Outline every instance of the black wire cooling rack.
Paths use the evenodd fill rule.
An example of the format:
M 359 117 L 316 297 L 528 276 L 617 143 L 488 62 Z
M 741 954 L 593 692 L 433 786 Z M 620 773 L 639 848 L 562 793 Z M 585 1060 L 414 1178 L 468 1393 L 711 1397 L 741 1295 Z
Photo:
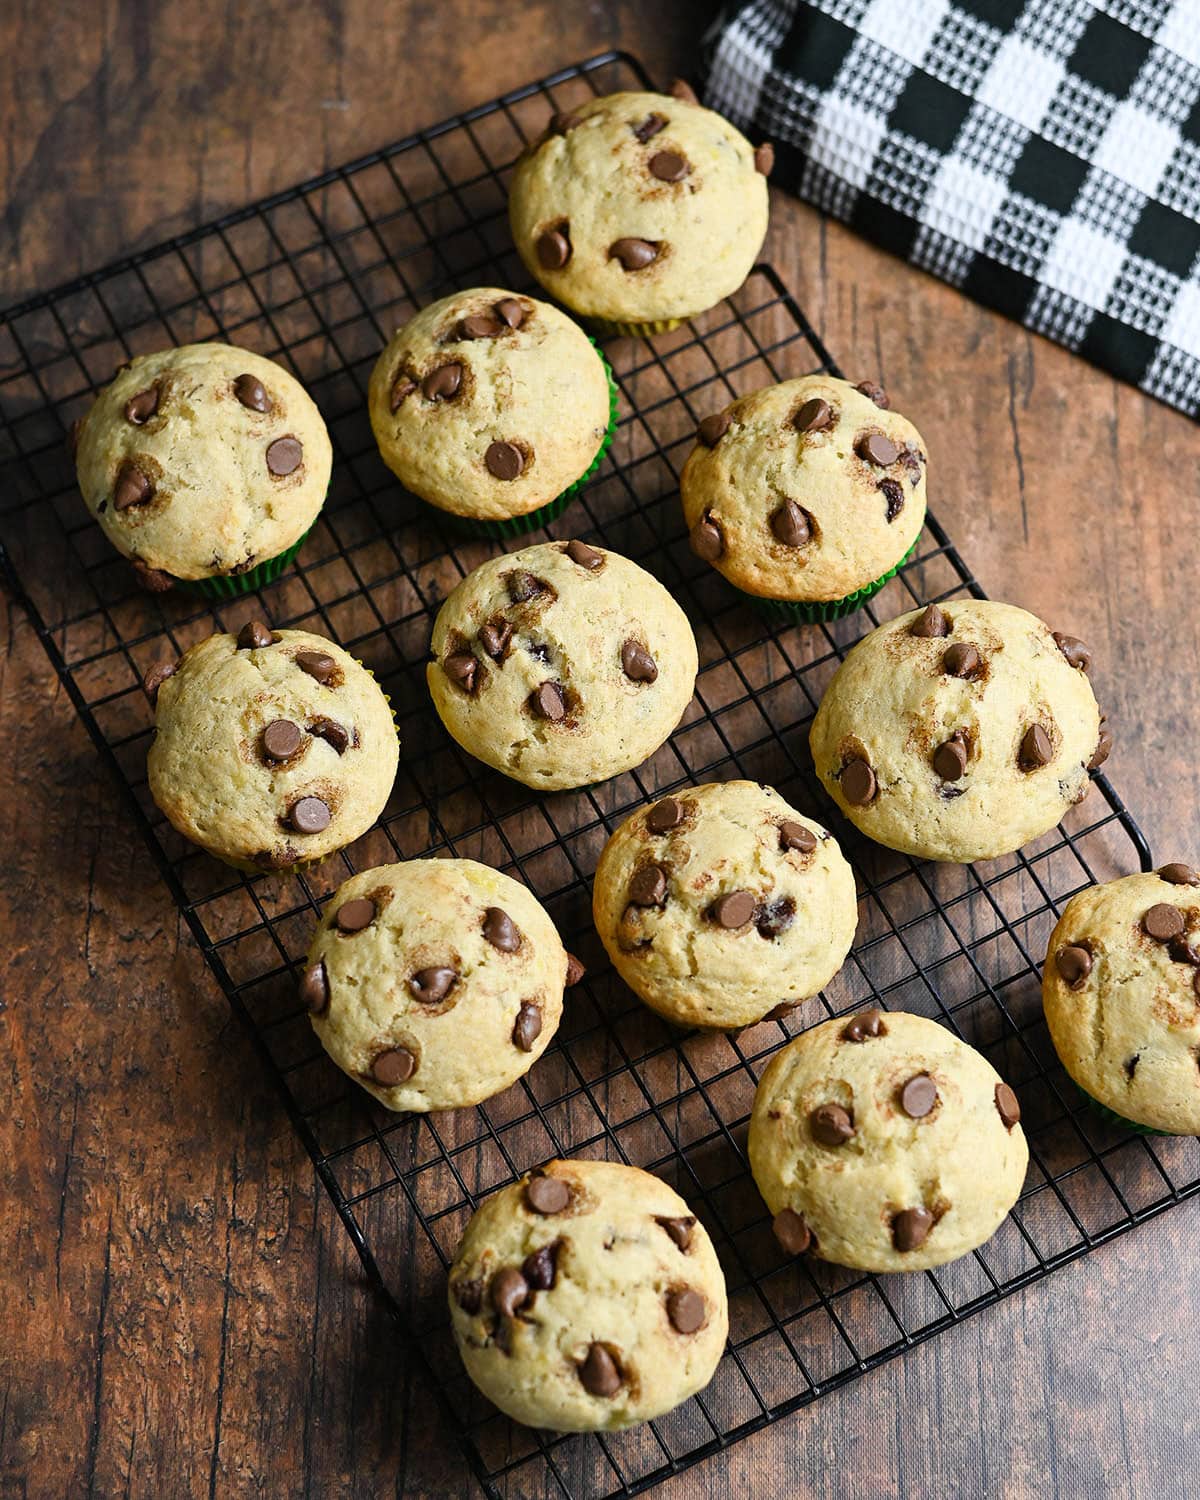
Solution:
M 540 797 L 472 762 L 441 730 L 423 681 L 433 611 L 452 586 L 495 548 L 457 540 L 398 486 L 378 458 L 365 414 L 368 373 L 389 333 L 433 297 L 469 284 L 528 286 L 505 227 L 506 176 L 523 143 L 583 96 L 647 83 L 636 61 L 610 52 L 11 310 L 0 319 L 0 483 L 5 572 L 97 748 L 122 783 L 160 872 L 273 1081 L 372 1280 L 425 1362 L 474 1472 L 490 1495 L 633 1494 L 799 1407 L 1200 1190 L 1200 1144 L 1117 1132 L 1083 1109 L 1056 1060 L 1041 1019 L 1038 968 L 1059 906 L 1082 886 L 1150 863 L 1144 840 L 1103 775 L 1062 827 L 1016 855 L 978 868 L 919 864 L 864 842 L 821 795 L 807 753 L 807 724 L 844 651 L 871 626 L 916 603 L 982 592 L 933 518 L 913 559 L 869 608 L 831 627 L 770 628 L 686 547 L 676 481 L 698 419 L 757 385 L 835 366 L 772 268 L 760 265 L 735 299 L 654 342 L 608 345 L 621 390 L 621 425 L 609 459 L 551 533 L 597 538 L 650 568 L 684 604 L 699 636 L 701 667 L 694 704 L 670 741 L 641 769 L 584 792 Z M 713 1235 L 729 1283 L 730 1346 L 709 1389 L 667 1417 L 627 1434 L 564 1437 L 515 1428 L 472 1390 L 453 1349 L 445 1307 L 445 1268 L 479 1198 L 554 1154 L 618 1158 L 658 1172 L 683 1193 Z M 983 1250 L 931 1273 L 877 1277 L 782 1257 L 745 1164 L 745 1134 L 754 1086 L 768 1058 L 798 1029 L 870 1001 L 935 1017 L 986 1053 L 1020 1094 L 1032 1158 L 1019 1206 Z M 522 876 L 543 901 L 590 974 L 570 995 L 559 1037 L 524 1082 L 478 1108 L 425 1117 L 391 1117 L 328 1063 L 295 999 L 294 979 L 322 903 L 353 869 L 428 853 L 475 857 Z M 330 500 L 295 569 L 258 597 L 219 607 L 141 593 L 78 499 L 62 438 L 96 391 L 129 354 L 202 338 L 232 339 L 282 361 L 313 391 L 333 435 L 336 457 Z M 848 964 L 818 1002 L 734 1036 L 673 1033 L 617 982 L 590 927 L 589 878 L 607 833 L 633 808 L 667 788 L 736 775 L 765 781 L 835 829 L 854 865 L 861 895 L 858 940 Z M 314 629 L 338 639 L 375 672 L 395 704 L 403 742 L 397 786 L 377 827 L 317 872 L 242 878 L 182 841 L 152 806 L 143 769 L 152 716 L 138 684 L 147 665 L 264 610 L 275 624 Z

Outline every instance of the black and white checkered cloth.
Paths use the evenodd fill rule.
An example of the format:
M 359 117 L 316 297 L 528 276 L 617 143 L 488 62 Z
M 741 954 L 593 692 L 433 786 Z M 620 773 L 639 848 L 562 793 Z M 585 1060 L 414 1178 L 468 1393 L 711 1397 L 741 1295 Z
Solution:
M 1200 0 L 753 0 L 728 8 L 707 38 L 705 102 L 778 150 L 774 179 L 903 257 L 1191 415 L 1200 404 Z

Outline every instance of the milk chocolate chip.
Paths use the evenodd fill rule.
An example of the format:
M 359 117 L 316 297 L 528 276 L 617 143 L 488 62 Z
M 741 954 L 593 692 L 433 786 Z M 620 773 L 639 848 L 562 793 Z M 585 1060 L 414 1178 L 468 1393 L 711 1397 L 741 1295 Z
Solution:
M 323 960 L 318 960 L 304 971 L 298 989 L 298 997 L 311 1015 L 320 1015 L 327 1009 L 330 999 L 327 972 Z
M 261 736 L 261 744 L 264 755 L 269 761 L 282 762 L 290 759 L 300 747 L 302 740 L 302 732 L 299 726 L 290 720 L 278 719 L 266 725 Z
M 709 448 L 715 447 L 731 426 L 732 416 L 728 410 L 712 414 L 702 419 L 697 428 L 697 438 L 700 443 Z
M 704 1325 L 706 1314 L 706 1306 L 703 1297 L 691 1288 L 670 1292 L 667 1296 L 665 1305 L 670 1324 L 681 1334 L 692 1334 Z
M 1176 906 L 1166 903 L 1157 903 L 1148 909 L 1142 919 L 1142 927 L 1146 934 L 1156 941 L 1166 943 L 1178 938 L 1183 934 L 1186 925 L 1183 914 Z
M 1200 875 L 1188 865 L 1181 863 L 1170 863 L 1160 868 L 1157 872 L 1160 878 L 1170 884 L 1194 886 L 1200 885 Z
M 1093 957 L 1089 949 L 1080 945 L 1064 945 L 1057 950 L 1055 957 L 1056 968 L 1063 981 L 1073 990 L 1081 989 L 1093 968 Z
M 771 529 L 776 539 L 786 546 L 796 548 L 806 545 L 811 539 L 810 516 L 797 503 L 788 499 L 771 516 Z
M 320 798 L 313 796 L 307 796 L 299 799 L 290 809 L 289 820 L 292 828 L 299 833 L 309 835 L 321 832 L 328 827 L 331 820 L 331 813 L 327 804 Z
M 609 258 L 618 260 L 626 272 L 632 272 L 645 268 L 657 259 L 660 247 L 652 242 L 634 237 L 625 237 L 617 240 L 609 247 Z
M 855 389 L 865 396 L 881 409 L 890 409 L 890 401 L 883 387 L 876 382 L 864 381 L 857 384 Z
M 535 247 L 539 263 L 544 270 L 556 270 L 564 268 L 570 260 L 572 251 L 569 235 L 568 226 L 564 224 L 561 229 L 548 229 L 538 236 Z
M 1050 763 L 1054 756 L 1053 744 L 1048 732 L 1039 724 L 1034 724 L 1028 728 L 1022 740 L 1019 752 L 1019 764 L 1022 769 L 1028 771 L 1039 769 Z
M 146 503 L 154 497 L 155 487 L 151 480 L 133 462 L 125 461 L 118 472 L 112 500 L 115 510 L 120 512 L 137 505 Z
M 658 675 L 658 668 L 652 655 L 643 645 L 631 639 L 624 642 L 621 649 L 621 659 L 623 674 L 630 680 L 635 682 L 654 683 Z
M 951 628 L 950 621 L 938 605 L 932 604 L 927 606 L 910 628 L 910 634 L 920 638 L 940 638 L 948 635 Z
M 566 707 L 562 689 L 557 683 L 547 682 L 539 686 L 531 696 L 530 703 L 536 715 L 552 722 L 559 722 L 565 717 Z
M 142 681 L 142 689 L 152 705 L 156 704 L 159 690 L 164 682 L 174 674 L 177 668 L 177 662 L 158 662 L 151 666 L 144 675 Z
M 493 1275 L 489 1288 L 489 1295 L 493 1306 L 504 1317 L 513 1318 L 528 1298 L 530 1288 L 521 1271 L 513 1267 L 503 1267 Z
M 842 1039 L 855 1043 L 862 1043 L 871 1038 L 876 1038 L 887 1034 L 882 1011 L 877 1007 L 873 1007 L 852 1017 L 840 1034 Z
M 813 1138 L 820 1144 L 829 1148 L 838 1148 L 854 1137 L 856 1133 L 851 1114 L 840 1105 L 829 1103 L 817 1107 L 810 1113 L 809 1122 Z
M 579 1379 L 588 1393 L 599 1398 L 611 1397 L 619 1390 L 623 1382 L 623 1377 L 618 1363 L 604 1346 L 597 1342 L 591 1344 L 586 1358 L 578 1367 Z
M 767 141 L 756 147 L 754 153 L 754 163 L 756 171 L 765 176 L 769 176 L 773 169 L 775 160 L 775 153 L 773 145 Z
M 320 684 L 327 684 L 336 673 L 336 663 L 333 657 L 326 653 L 317 651 L 300 651 L 294 658 L 296 666 Z
M 423 395 L 430 401 L 440 401 L 452 399 L 461 388 L 463 367 L 459 362 L 450 362 L 436 368 L 426 375 L 421 385 Z
M 503 909 L 494 906 L 486 908 L 483 924 L 483 934 L 486 941 L 494 948 L 501 952 L 512 953 L 520 949 L 522 941 L 520 931 L 510 917 Z
M 809 853 L 816 849 L 817 841 L 816 836 L 802 824 L 792 821 L 786 821 L 780 827 L 780 842 L 782 850 Z
M 735 930 L 747 925 L 753 916 L 756 904 L 754 896 L 747 890 L 737 890 L 721 896 L 710 906 L 710 915 L 717 925 L 728 930 Z
M 877 793 L 877 784 L 875 774 L 867 761 L 859 757 L 848 762 L 843 769 L 840 782 L 842 792 L 847 802 L 854 806 L 868 806 L 874 799 Z
M 351 935 L 367 928 L 374 920 L 377 913 L 376 903 L 368 898 L 355 898 L 343 903 L 337 912 L 334 919 L 337 928 L 342 934 Z
M 567 544 L 565 551 L 568 557 L 579 566 L 588 571 L 596 571 L 603 567 L 605 560 L 604 554 L 591 547 L 587 544 L 578 540 L 573 540 Z
M 469 694 L 473 693 L 477 682 L 479 662 L 470 652 L 454 652 L 443 660 L 443 669 L 449 680 Z
M 515 443 L 497 440 L 490 443 L 485 453 L 485 466 L 494 477 L 502 481 L 511 481 L 519 477 L 524 469 L 526 460 L 523 452 Z
M 688 174 L 689 168 L 687 161 L 680 153 L 664 150 L 655 153 L 649 160 L 649 170 L 656 179 L 666 182 L 678 182 Z
M 919 1248 L 926 1241 L 934 1223 L 933 1215 L 923 1207 L 904 1210 L 894 1216 L 892 1223 L 892 1233 L 894 1248 L 903 1253 Z
M 539 1006 L 531 1002 L 523 1002 L 519 1009 L 512 1032 L 512 1043 L 523 1052 L 530 1052 L 542 1030 L 543 1022 L 542 1012 Z
M 136 426 L 141 426 L 153 416 L 157 410 L 159 401 L 159 392 L 157 386 L 151 386 L 130 398 L 124 408 L 124 416 L 129 423 Z
M 932 1112 L 938 1100 L 938 1092 L 933 1079 L 926 1073 L 920 1073 L 909 1079 L 903 1086 L 900 1093 L 900 1103 L 905 1114 L 914 1119 L 924 1118 Z
M 535 1212 L 544 1216 L 556 1215 L 566 1209 L 571 1200 L 571 1191 L 568 1184 L 560 1178 L 543 1175 L 535 1175 L 530 1178 L 525 1189 L 525 1200 L 528 1207 Z
M 1052 638 L 1064 657 L 1071 666 L 1086 673 L 1090 670 L 1092 652 L 1080 639 L 1054 631 Z
M 800 1255 L 809 1249 L 812 1243 L 812 1234 L 802 1216 L 790 1208 L 784 1208 L 774 1216 L 772 1226 L 773 1232 L 782 1249 L 789 1255 Z
M 996 1084 L 994 1092 L 995 1104 L 1003 1125 L 1010 1131 L 1021 1120 L 1021 1112 L 1019 1102 L 1015 1093 L 1009 1085 L 1001 1081 Z
M 374 1081 L 384 1087 L 393 1087 L 405 1081 L 412 1076 L 416 1067 L 416 1058 L 406 1047 L 395 1047 L 379 1053 L 371 1063 L 371 1075 Z
M 718 524 L 710 513 L 706 513 L 690 532 L 690 545 L 695 554 L 703 560 L 710 563 L 715 562 L 724 552 L 724 543 L 722 534 Z
M 244 650 L 265 648 L 273 644 L 275 639 L 274 635 L 267 625 L 261 620 L 250 620 L 240 630 L 237 637 L 237 647 Z
M 668 1235 L 680 1251 L 686 1253 L 689 1248 L 696 1219 L 691 1216 L 672 1217 L 656 1216 L 655 1221 Z
M 655 804 L 646 815 L 646 827 L 650 832 L 660 835 L 669 831 L 678 825 L 683 817 L 683 808 L 676 799 L 667 797 Z
M 835 418 L 832 409 L 825 400 L 818 398 L 811 398 L 800 407 L 794 419 L 794 427 L 802 433 L 822 431 L 829 427 Z
M 859 457 L 878 467 L 887 467 L 896 461 L 900 453 L 900 447 L 884 434 L 876 432 L 861 435 L 855 445 L 855 451 Z
M 967 680 L 975 680 L 981 673 L 983 666 L 983 659 L 977 647 L 969 643 L 957 643 L 947 648 L 942 659 L 942 670 L 948 675 Z
M 656 864 L 648 864 L 638 870 L 630 882 L 628 894 L 630 900 L 634 905 L 645 908 L 662 906 L 665 902 L 667 893 L 667 876 L 663 868 Z
M 236 378 L 233 388 L 236 399 L 246 408 L 262 414 L 271 412 L 273 404 L 262 382 L 256 377 L 247 373 Z
M 438 1004 L 445 998 L 460 977 L 455 969 L 447 966 L 434 966 L 422 969 L 411 976 L 409 980 L 410 991 L 420 1003 L 430 1005 Z
M 266 452 L 267 467 L 273 477 L 286 477 L 300 467 L 303 456 L 302 443 L 293 436 L 289 435 L 277 439 L 268 445 Z
M 933 767 L 938 776 L 947 781 L 958 781 L 965 773 L 968 760 L 968 751 L 961 731 L 957 731 L 954 737 L 937 747 L 932 758 Z

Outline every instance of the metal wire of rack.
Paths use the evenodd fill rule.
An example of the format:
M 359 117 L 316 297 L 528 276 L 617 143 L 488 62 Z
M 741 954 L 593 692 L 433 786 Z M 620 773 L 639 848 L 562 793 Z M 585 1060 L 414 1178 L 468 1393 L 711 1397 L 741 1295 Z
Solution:
M 806 726 L 845 650 L 871 626 L 916 603 L 983 593 L 932 517 L 913 559 L 865 611 L 828 627 L 769 628 L 687 549 L 676 487 L 697 419 L 756 385 L 835 365 L 773 269 L 760 265 L 736 298 L 653 343 L 609 344 L 622 396 L 618 438 L 597 476 L 550 534 L 595 537 L 651 568 L 683 603 L 696 628 L 702 664 L 694 703 L 671 741 L 638 770 L 581 793 L 540 796 L 477 766 L 442 731 L 422 681 L 433 611 L 451 587 L 494 547 L 459 541 L 387 474 L 370 435 L 364 394 L 372 363 L 392 328 L 453 286 L 529 286 L 506 233 L 505 180 L 514 158 L 552 110 L 647 79 L 633 58 L 609 52 L 0 314 L 0 564 L 98 750 L 122 785 L 157 866 L 269 1075 L 376 1287 L 426 1365 L 475 1475 L 489 1494 L 632 1495 L 813 1400 L 1200 1190 L 1200 1144 L 1117 1132 L 1081 1105 L 1056 1060 L 1041 1018 L 1038 969 L 1058 907 L 1079 888 L 1151 861 L 1142 836 L 1104 776 L 1062 826 L 1016 855 L 976 868 L 923 865 L 866 843 L 823 798 L 808 760 Z M 629 1433 L 571 1437 L 517 1429 L 472 1390 L 453 1349 L 444 1304 L 444 1270 L 479 1198 L 555 1154 L 611 1157 L 655 1170 L 682 1191 L 711 1232 L 728 1278 L 730 1345 L 711 1387 L 672 1414 Z M 878 1277 L 783 1258 L 745 1165 L 745 1133 L 755 1082 L 770 1056 L 798 1029 L 871 1001 L 935 1017 L 985 1052 L 1020 1094 L 1032 1156 L 1020 1204 L 987 1247 L 936 1272 Z M 526 880 L 589 966 L 553 1045 L 524 1082 L 477 1108 L 427 1117 L 390 1117 L 327 1061 L 294 997 L 294 977 L 322 903 L 352 870 L 427 853 L 481 858 Z M 328 504 L 293 571 L 255 598 L 214 606 L 142 594 L 79 503 L 62 438 L 115 366 L 135 352 L 208 337 L 241 342 L 287 364 L 315 395 L 334 437 L 335 471 Z M 671 787 L 732 776 L 764 780 L 835 829 L 854 866 L 860 890 L 860 932 L 848 965 L 818 1001 L 732 1036 L 673 1033 L 617 982 L 590 927 L 589 877 L 607 834 L 633 807 Z M 397 708 L 402 769 L 378 826 L 315 872 L 242 878 L 185 844 L 152 806 L 143 771 L 152 718 L 138 684 L 148 664 L 264 610 L 275 624 L 315 629 L 339 640 L 375 672 Z

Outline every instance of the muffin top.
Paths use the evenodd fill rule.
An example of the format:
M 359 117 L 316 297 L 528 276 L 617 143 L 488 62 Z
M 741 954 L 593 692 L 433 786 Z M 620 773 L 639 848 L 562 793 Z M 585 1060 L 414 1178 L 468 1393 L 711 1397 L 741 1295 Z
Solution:
M 684 612 L 656 579 L 620 554 L 575 541 L 539 544 L 486 561 L 463 580 L 444 602 L 435 621 L 427 678 L 435 706 L 449 732 L 469 753 L 526 785 L 544 789 L 577 787 L 599 781 L 641 764 L 672 733 L 692 696 L 697 668 L 696 644 Z
M 818 375 L 783 382 L 749 394 L 703 420 L 681 477 L 681 497 L 693 549 L 738 588 L 753 595 L 788 601 L 836 601 L 886 574 L 900 562 L 918 537 L 926 511 L 926 454 L 920 434 L 908 420 L 890 408 L 882 388 Z
M 662 1180 L 636 1168 L 602 1161 L 557 1160 L 487 1198 L 470 1220 L 448 1277 L 452 1330 L 469 1374 L 481 1391 L 512 1418 L 533 1427 L 570 1431 L 621 1429 L 667 1412 L 708 1383 L 723 1352 L 728 1324 L 724 1278 L 708 1235 L 683 1199 Z
M 173 668 L 151 669 L 146 687 L 156 699 L 156 727 L 148 758 L 149 787 L 156 803 L 178 831 L 206 850 L 241 867 L 275 869 L 310 862 L 350 843 L 374 823 L 390 795 L 398 761 L 398 740 L 388 701 L 369 672 L 340 647 L 323 637 L 298 630 L 271 631 L 262 621 L 251 621 L 237 634 L 214 634 L 190 648 Z
M 76 433 L 77 478 L 86 504 L 114 545 L 163 587 L 173 578 L 188 580 L 243 573 L 288 549 L 306 533 L 324 503 L 331 473 L 332 447 L 320 413 L 301 385 L 277 363 L 246 350 L 215 342 L 183 346 L 133 358 L 100 393 Z
M 1171 1133 L 1200 1135 L 1200 876 L 1189 866 L 1173 862 L 1156 873 L 1141 873 L 1091 887 L 1070 898 L 1051 937 L 1043 979 L 1043 1000 L 1048 1027 L 1057 1052 L 1071 1077 L 1090 1095 L 1125 1119 Z
M 592 100 L 553 118 L 545 133 L 521 155 L 512 178 L 509 207 L 513 237 L 524 264 L 549 292 L 576 312 L 609 320 L 657 320 L 697 314 L 735 291 L 744 281 L 763 242 L 768 220 L 767 151 L 757 152 L 727 120 L 687 99 L 642 92 L 622 92 Z
M 601 447 L 611 419 L 611 394 L 605 365 L 592 343 L 575 323 L 547 303 L 496 288 L 478 288 L 448 296 L 423 310 L 393 336 L 374 367 L 369 390 L 370 418 L 383 459 L 407 488 L 434 505 L 459 515 L 491 520 L 526 514 L 552 500 L 585 474 Z
M 1110 747 L 1087 674 L 1091 653 L 1075 638 L 1053 634 L 1036 616 L 1014 606 L 987 601 L 957 600 L 906 613 L 874 630 L 854 647 L 828 686 L 809 734 L 813 757 L 821 782 L 848 818 L 873 839 L 889 847 L 927 858 L 964 862 L 991 858 L 1014 850 L 1047 831 L 1087 792 L 1088 776 Z
M 1016 1096 L 982 1055 L 932 1020 L 905 1013 L 872 1011 L 831 1020 L 801 1034 L 774 1057 L 757 1087 L 747 1145 L 753 1175 L 774 1218 L 775 1235 L 788 1254 L 810 1252 L 832 1263 L 877 1271 L 917 1270 L 954 1260 L 989 1239 L 1020 1194 L 1029 1157 Z
M 618 972 L 646 1004 L 678 1025 L 730 1028 L 752 1024 L 780 1007 L 815 994 L 838 972 L 849 950 L 858 920 L 854 878 L 833 837 L 794 809 L 773 789 L 748 780 L 689 787 L 635 812 L 609 839 L 596 870 L 593 892 L 595 925 Z
M 343 883 L 329 903 L 310 946 L 300 992 L 320 1041 L 336 1064 L 390 1109 L 421 1112 L 470 1106 L 501 1091 L 525 1073 L 550 1043 L 559 1023 L 568 959 L 552 920 L 526 886 L 487 866 L 465 859 L 421 859 L 364 870 Z

